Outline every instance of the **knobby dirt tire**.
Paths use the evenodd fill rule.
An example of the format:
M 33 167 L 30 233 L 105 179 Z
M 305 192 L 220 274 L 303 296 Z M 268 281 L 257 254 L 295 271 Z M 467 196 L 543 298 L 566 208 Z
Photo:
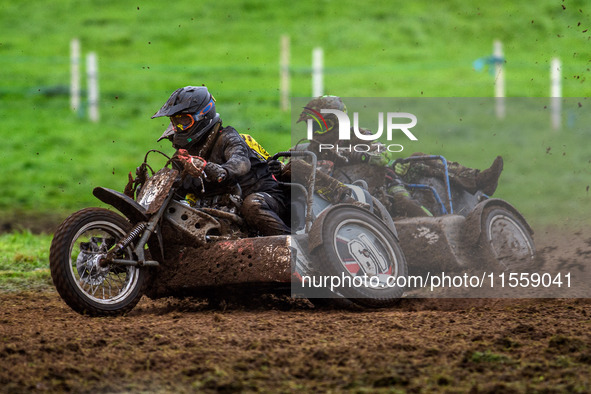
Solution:
M 379 277 L 383 280 L 389 275 L 395 277 L 403 276 L 407 277 L 407 264 L 402 250 L 397 239 L 386 225 L 374 215 L 359 209 L 343 207 L 330 212 L 324 220 L 322 232 L 323 244 L 315 250 L 315 260 L 320 266 L 319 268 L 323 275 L 340 277 L 348 275 L 355 276 L 360 271 L 367 274 L 360 264 L 355 263 L 351 243 L 358 238 L 349 239 L 346 248 L 344 244 L 349 236 L 354 235 L 360 239 L 360 234 L 365 234 L 363 245 L 373 244 L 373 248 L 358 249 L 358 253 L 366 253 L 370 249 L 383 257 L 382 264 L 387 261 L 389 274 L 381 272 L 378 276 L 374 272 L 369 275 Z M 365 307 L 376 308 L 390 307 L 398 304 L 405 289 L 399 286 L 369 287 L 346 286 L 337 288 L 339 294 L 357 304 Z M 353 266 L 358 265 L 353 270 L 358 269 L 354 275 L 345 261 L 353 261 Z M 367 265 L 376 268 L 377 264 L 368 263 Z M 375 262 L 380 259 L 369 259 Z M 375 256 L 372 251 L 368 255 Z
M 147 268 L 127 267 L 108 267 L 101 274 L 83 269 L 88 267 L 88 262 L 91 258 L 73 260 L 72 253 L 79 250 L 78 256 L 84 255 L 82 244 L 90 245 L 92 243 L 80 241 L 88 233 L 106 234 L 111 238 L 96 238 L 103 241 L 105 248 L 112 247 L 113 240 L 118 241 L 130 231 L 131 225 L 125 218 L 109 210 L 100 208 L 88 208 L 77 212 L 68 217 L 57 229 L 51 244 L 50 253 L 50 266 L 52 279 L 55 286 L 62 299 L 76 312 L 92 316 L 108 316 L 125 314 L 135 307 L 143 295 L 148 283 L 149 272 Z M 118 275 L 124 275 L 123 288 L 120 294 L 116 294 L 111 298 L 105 299 L 103 286 L 103 299 L 96 297 L 94 293 L 83 287 L 88 286 L 92 289 L 92 283 L 96 282 L 97 287 L 109 282 L 108 293 L 111 294 L 111 279 L 115 284 L 119 284 L 120 279 Z M 86 252 L 86 256 L 99 255 L 99 252 Z M 132 248 L 128 247 L 125 252 L 130 258 Z
M 536 253 L 534 241 L 527 227 L 517 215 L 502 207 L 493 205 L 484 209 L 481 218 L 481 238 L 480 242 L 481 248 L 485 250 L 489 256 L 497 270 L 506 271 L 511 271 L 527 269 L 532 267 Z

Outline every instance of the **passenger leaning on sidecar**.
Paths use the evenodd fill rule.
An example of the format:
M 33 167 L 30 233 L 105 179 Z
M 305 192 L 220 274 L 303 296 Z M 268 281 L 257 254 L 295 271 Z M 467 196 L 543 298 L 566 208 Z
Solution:
M 434 161 L 427 161 L 416 164 L 409 170 L 409 164 L 399 164 L 391 168 L 387 166 L 395 158 L 393 153 L 379 149 L 380 142 L 373 142 L 370 152 L 360 152 L 325 150 L 319 150 L 320 144 L 335 144 L 338 140 L 338 120 L 334 114 L 328 114 L 323 116 L 327 126 L 320 128 L 316 122 L 313 123 L 313 138 L 305 148 L 317 154 L 319 161 L 326 160 L 333 166 L 328 170 L 329 174 L 340 180 L 350 182 L 356 179 L 378 178 L 376 183 L 394 197 L 396 202 L 392 215 L 409 217 L 420 216 L 428 216 L 432 214 L 410 197 L 410 193 L 404 187 L 401 177 L 423 176 L 443 177 L 444 169 L 441 163 Z M 490 196 L 495 192 L 503 166 L 503 159 L 498 155 L 490 168 L 482 171 L 464 166 L 456 162 L 448 162 L 448 168 L 450 181 L 456 183 L 472 194 L 479 190 Z M 302 122 L 312 118 L 312 111 L 318 112 L 322 109 L 334 109 L 347 113 L 347 107 L 339 96 L 321 96 L 310 101 L 300 115 L 298 122 Z M 351 144 L 368 143 L 358 139 L 353 132 Z M 364 164 L 373 166 L 373 170 L 369 174 Z M 371 134 L 370 130 L 359 128 L 363 134 Z M 424 153 L 415 153 L 411 156 L 422 156 Z
M 207 161 L 204 171 L 208 182 L 222 186 L 236 181 L 241 187 L 243 201 L 241 211 L 246 223 L 262 235 L 271 235 L 290 234 L 290 229 L 281 218 L 287 216 L 287 197 L 270 172 L 266 161 L 250 148 L 236 130 L 230 126 L 223 127 L 220 115 L 216 113 L 215 100 L 206 87 L 187 86 L 176 90 L 152 118 L 167 116 L 172 121 L 159 140 L 168 139 L 177 150 L 184 149 L 192 156 L 199 156 Z M 199 190 L 200 180 L 195 180 L 194 184 Z

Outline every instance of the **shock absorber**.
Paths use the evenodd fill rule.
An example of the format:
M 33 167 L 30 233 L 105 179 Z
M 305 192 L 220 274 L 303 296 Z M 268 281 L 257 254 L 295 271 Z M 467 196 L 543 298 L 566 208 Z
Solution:
M 100 265 L 104 267 L 105 266 L 116 257 L 117 254 L 119 253 L 135 240 L 139 237 L 146 228 L 148 224 L 145 222 L 140 222 L 134 226 L 126 236 L 109 251 L 105 257 L 101 260 Z

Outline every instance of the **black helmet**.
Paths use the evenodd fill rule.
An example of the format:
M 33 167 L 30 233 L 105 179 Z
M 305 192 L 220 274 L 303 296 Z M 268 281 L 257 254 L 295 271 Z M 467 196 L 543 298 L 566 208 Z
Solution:
M 202 139 L 213 127 L 216 123 L 220 121 L 220 116 L 216 113 L 215 104 L 215 100 L 206 87 L 187 86 L 176 90 L 167 101 L 152 118 L 167 116 L 171 118 L 171 123 L 162 135 L 158 141 L 165 138 L 172 140 L 174 148 L 188 148 Z
M 311 100 L 304 108 L 297 122 L 305 121 L 312 118 L 315 122 L 313 124 L 313 139 L 321 143 L 332 143 L 338 139 L 338 133 L 335 129 L 335 126 L 339 123 L 335 114 L 320 114 L 321 109 L 335 109 L 346 113 L 347 109 L 341 98 L 337 96 L 326 95 Z M 321 121 L 320 117 L 324 120 L 325 121 Z

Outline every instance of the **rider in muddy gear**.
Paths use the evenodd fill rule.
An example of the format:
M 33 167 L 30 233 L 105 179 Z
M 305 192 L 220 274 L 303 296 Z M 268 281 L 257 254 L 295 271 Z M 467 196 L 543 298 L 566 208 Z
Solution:
M 216 111 L 215 100 L 206 87 L 187 86 L 176 90 L 152 118 L 167 116 L 172 121 L 158 141 L 168 138 L 177 150 L 183 149 L 193 156 L 199 156 L 207 161 L 204 171 L 207 183 L 223 186 L 236 182 L 241 188 L 243 201 L 240 212 L 248 225 L 255 229 L 262 235 L 272 235 L 291 234 L 290 229 L 280 217 L 287 217 L 287 196 L 269 171 L 267 163 L 249 147 L 235 129 L 230 126 L 222 127 L 222 120 Z M 192 178 L 192 188 L 199 190 L 203 187 L 200 179 Z
M 370 184 L 384 185 L 388 194 L 394 197 L 395 203 L 392 214 L 396 216 L 428 216 L 432 214 L 411 198 L 409 193 L 403 185 L 401 177 L 412 176 L 417 172 L 424 174 L 441 178 L 444 173 L 443 166 L 439 163 L 431 161 L 417 164 L 409 171 L 409 164 L 403 165 L 399 164 L 392 168 L 387 166 L 395 158 L 393 153 L 380 148 L 381 143 L 377 141 L 370 145 L 371 150 L 367 152 L 320 150 L 320 144 L 329 144 L 333 145 L 338 142 L 338 121 L 335 114 L 327 114 L 323 116 L 326 124 L 322 127 L 313 122 L 313 137 L 306 149 L 316 153 L 319 160 L 329 160 L 334 162 L 335 170 L 333 176 L 340 178 L 339 172 L 346 178 L 350 177 L 346 174 L 358 170 L 360 179 L 366 179 Z M 496 189 L 498 180 L 503 167 L 502 157 L 498 156 L 491 167 L 483 171 L 463 166 L 456 162 L 448 162 L 448 169 L 450 181 L 457 183 L 471 193 L 481 190 L 488 195 L 492 195 Z M 346 113 L 347 109 L 341 98 L 336 96 L 323 96 L 311 100 L 305 107 L 297 122 L 307 121 L 312 118 L 312 114 L 318 113 L 323 109 L 335 109 Z M 360 140 L 355 133 L 351 133 L 350 145 L 367 144 L 367 141 Z M 374 171 L 370 174 L 357 164 L 368 164 L 374 166 Z M 359 128 L 360 133 L 367 135 L 372 134 L 370 130 Z M 367 177 L 379 177 L 377 181 L 371 182 Z M 421 153 L 416 153 L 411 156 L 425 155 Z M 341 179 L 346 181 L 351 182 L 355 179 Z M 348 167 L 347 172 L 343 171 L 344 166 Z

